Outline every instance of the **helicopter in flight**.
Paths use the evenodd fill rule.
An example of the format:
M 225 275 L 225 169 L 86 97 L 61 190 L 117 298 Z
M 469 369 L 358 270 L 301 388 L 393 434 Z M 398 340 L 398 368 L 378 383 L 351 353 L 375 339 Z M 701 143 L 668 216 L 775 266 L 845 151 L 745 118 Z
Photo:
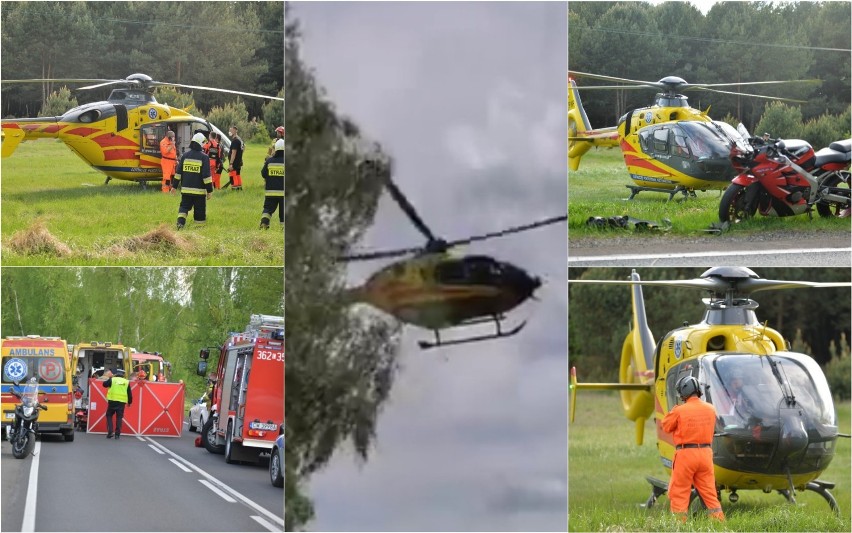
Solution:
M 59 79 L 3 80 L 4 84 L 53 82 L 92 83 L 77 90 L 91 90 L 115 85 L 107 100 L 81 105 L 70 109 L 61 116 L 2 120 L 2 157 L 10 157 L 21 142 L 43 138 L 57 138 L 94 169 L 106 175 L 105 184 L 112 179 L 142 182 L 159 181 L 162 177 L 159 143 L 169 130 L 174 131 L 177 153 L 181 154 L 188 149 L 192 136 L 198 131 L 208 136 L 210 132 L 218 133 L 225 155 L 230 150 L 230 139 L 211 123 L 186 111 L 158 102 L 153 93 L 155 88 L 163 86 L 212 91 L 282 101 L 283 98 L 239 91 L 156 81 L 146 74 L 135 73 L 122 80 L 90 79 Z
M 759 305 L 749 296 L 758 291 L 805 288 L 851 287 L 849 282 L 826 283 L 764 279 L 745 267 L 717 267 L 708 269 L 697 279 L 642 281 L 634 269 L 629 280 L 569 280 L 569 284 L 625 284 L 631 287 L 633 324 L 623 343 L 618 383 L 579 383 L 573 366 L 570 377 L 570 421 L 574 421 L 577 390 L 619 390 L 626 418 L 635 422 L 637 446 L 642 444 L 646 419 L 655 418 L 658 455 L 664 467 L 671 472 L 675 451 L 673 436 L 662 429 L 662 419 L 680 400 L 675 387 L 680 378 L 691 375 L 698 380 L 704 400 L 714 405 L 718 416 L 712 446 L 717 492 L 728 491 L 731 503 L 738 501 L 738 490 L 776 491 L 795 504 L 796 491 L 813 491 L 823 497 L 835 512 L 839 508 L 830 490 L 835 484 L 817 479 L 834 458 L 836 438 L 850 436 L 839 432 L 831 391 L 819 365 L 808 355 L 790 351 L 790 344 L 779 332 L 759 322 L 754 311 Z M 704 318 L 700 322 L 671 330 L 656 343 L 646 320 L 642 285 L 680 287 L 706 291 Z M 653 490 L 644 507 L 649 508 L 668 490 L 668 482 L 647 476 Z
M 792 99 L 721 90 L 718 88 L 746 85 L 765 85 L 793 83 L 798 81 L 773 81 L 706 84 L 691 84 L 676 76 L 667 76 L 656 82 L 642 81 L 573 71 L 569 71 L 568 112 L 569 134 L 569 169 L 574 171 L 578 170 L 582 156 L 593 147 L 620 147 L 633 185 L 626 185 L 631 191 L 629 199 L 633 199 L 641 191 L 669 193 L 669 200 L 679 193 L 686 197 L 694 197 L 696 190 L 721 190 L 726 188 L 737 174 L 730 160 L 731 150 L 738 143 L 744 142 L 737 130 L 725 122 L 711 120 L 708 109 L 703 111 L 690 107 L 686 97 L 679 92 L 697 90 L 792 102 L 803 102 Z M 593 129 L 582 105 L 579 92 L 583 90 L 623 90 L 653 88 L 660 90 L 651 106 L 630 110 L 619 119 L 617 126 Z M 629 85 L 579 86 L 574 79 L 581 77 Z M 820 80 L 797 80 L 806 83 L 814 83 Z
M 414 225 L 428 239 L 424 246 L 360 253 L 339 257 L 340 261 L 374 260 L 410 256 L 379 269 L 360 286 L 346 290 L 348 299 L 351 303 L 366 303 L 406 323 L 433 330 L 435 341 L 419 341 L 420 348 L 425 349 L 509 337 L 519 333 L 525 325 L 525 321 L 508 329 L 503 328 L 505 314 L 533 296 L 534 291 L 541 286 L 541 280 L 513 264 L 485 255 L 456 256 L 448 253 L 453 247 L 530 230 L 568 220 L 566 215 L 556 216 L 494 232 L 448 241 L 436 237 L 392 179 L 389 165 L 380 176 L 386 189 Z M 464 328 L 485 323 L 493 323 L 496 330 L 492 333 L 442 340 L 441 331 L 452 328 Z

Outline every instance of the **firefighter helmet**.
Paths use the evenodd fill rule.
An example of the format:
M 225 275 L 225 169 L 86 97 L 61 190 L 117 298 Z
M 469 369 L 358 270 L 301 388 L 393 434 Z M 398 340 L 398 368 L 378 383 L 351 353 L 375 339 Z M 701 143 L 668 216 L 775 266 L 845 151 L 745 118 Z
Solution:
M 192 141 L 200 145 L 198 146 L 202 146 L 207 140 L 203 133 L 199 132 L 192 137 Z
M 285 130 L 283 126 L 280 126 L 275 129 L 276 134 L 281 134 L 279 135 L 284 136 Z
M 701 393 L 698 380 L 692 376 L 685 376 L 678 381 L 676 387 L 678 393 L 683 400 L 685 400 L 693 395 L 700 397 Z
M 285 143 L 284 139 L 279 139 L 275 142 L 274 146 L 274 150 L 277 151 L 285 150 Z

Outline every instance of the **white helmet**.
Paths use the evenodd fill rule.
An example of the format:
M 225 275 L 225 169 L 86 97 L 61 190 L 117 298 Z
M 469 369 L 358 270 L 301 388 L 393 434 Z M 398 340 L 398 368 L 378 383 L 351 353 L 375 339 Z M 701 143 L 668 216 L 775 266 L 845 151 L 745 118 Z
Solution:
M 285 150 L 285 141 L 282 137 L 282 139 L 278 139 L 274 144 L 274 150 L 277 151 Z
M 203 145 L 207 140 L 205 136 L 202 133 L 198 132 L 192 138 L 192 142 L 195 142 L 199 144 L 199 146 Z

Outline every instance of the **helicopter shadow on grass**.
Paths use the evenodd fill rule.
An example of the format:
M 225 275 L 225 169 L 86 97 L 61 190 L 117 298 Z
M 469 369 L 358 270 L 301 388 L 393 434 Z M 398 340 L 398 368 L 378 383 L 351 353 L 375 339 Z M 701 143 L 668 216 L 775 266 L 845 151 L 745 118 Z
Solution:
M 121 184 L 112 184 L 106 185 L 81 183 L 79 187 L 41 189 L 9 193 L 3 192 L 3 201 L 13 201 L 30 202 L 48 197 L 52 199 L 58 199 L 75 200 L 83 198 L 114 197 L 125 197 L 144 194 L 162 194 L 158 187 L 150 185 L 146 189 L 135 183 L 128 182 L 127 185 Z

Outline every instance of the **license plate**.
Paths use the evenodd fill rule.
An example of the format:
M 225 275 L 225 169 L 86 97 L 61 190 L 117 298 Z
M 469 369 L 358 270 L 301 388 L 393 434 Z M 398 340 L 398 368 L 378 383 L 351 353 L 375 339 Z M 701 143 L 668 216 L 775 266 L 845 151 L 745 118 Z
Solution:
M 253 422 L 248 426 L 252 429 L 273 431 L 279 427 L 275 424 L 269 424 Z
M 14 419 L 14 412 L 8 412 L 4 413 L 4 418 L 7 419 Z

